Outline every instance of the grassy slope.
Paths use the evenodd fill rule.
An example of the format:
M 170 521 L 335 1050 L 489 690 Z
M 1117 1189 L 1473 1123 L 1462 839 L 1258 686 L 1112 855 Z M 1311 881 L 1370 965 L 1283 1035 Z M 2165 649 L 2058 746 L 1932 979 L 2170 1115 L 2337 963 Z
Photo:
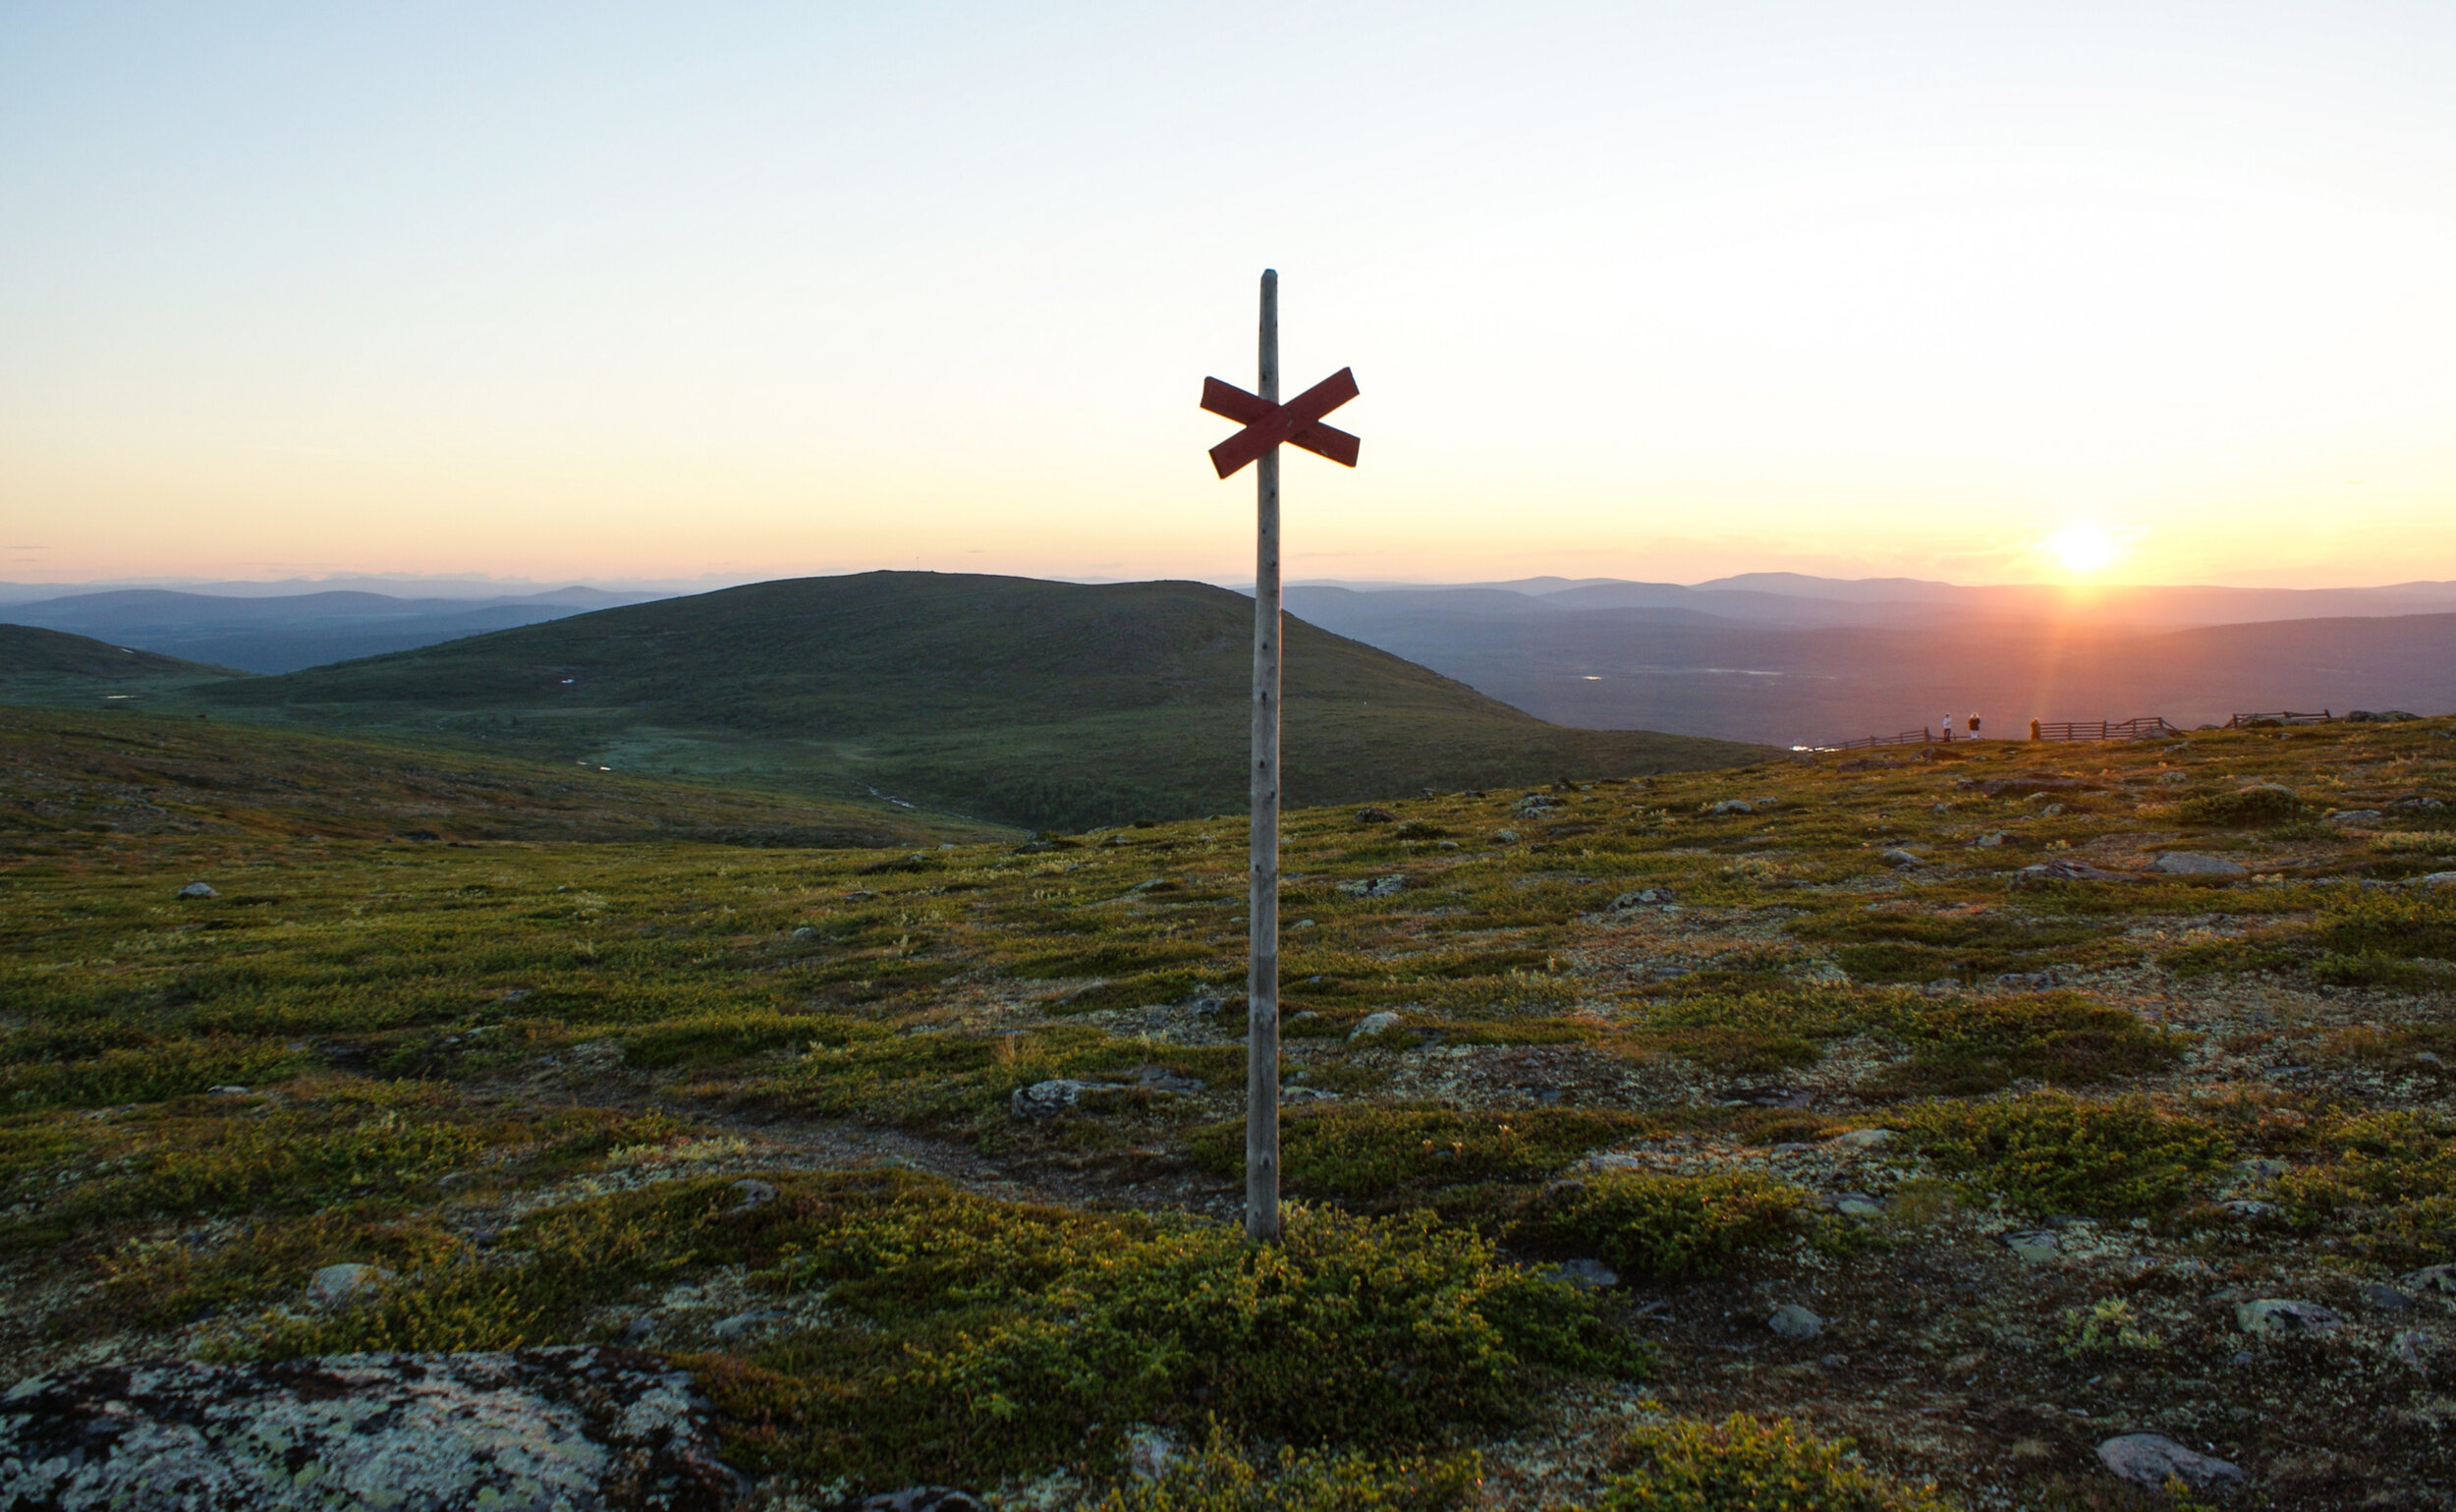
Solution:
M 998 577 L 876 573 L 771 583 L 621 609 L 210 691 L 211 705 L 251 715 L 472 737 L 626 769 L 673 769 L 842 792 L 872 787 L 932 806 L 1056 828 L 1242 809 L 1250 658 L 1250 600 L 1201 584 L 1162 583 L 1088 587 Z M 1293 805 L 1351 802 L 1417 791 L 1733 764 L 1761 753 L 1724 741 L 1557 728 L 1401 659 L 1291 620 L 1286 634 L 1286 794 Z
M 151 703 L 203 685 L 245 675 L 228 669 L 118 646 L 87 637 L 19 625 L 0 623 L 0 703 L 37 703 L 91 707 L 120 703 Z
M 82 834 L 387 838 L 412 834 L 448 839 L 591 840 L 669 838 L 770 845 L 871 846 L 981 838 L 986 827 L 916 816 L 878 804 L 828 803 L 773 793 L 727 790 L 414 746 L 116 711 L 102 714 L 0 707 L 0 834 L 23 838 Z
M 2210 1447 L 2254 1476 L 2234 1506 L 2309 1509 L 2435 1495 L 2443 1389 L 2391 1353 L 2402 1329 L 2446 1330 L 2452 1303 L 2419 1286 L 2392 1312 L 2361 1289 L 2456 1257 L 2456 892 L 2418 879 L 2456 868 L 2456 721 L 2068 747 L 1987 744 L 1397 806 L 1406 828 L 1324 809 L 1288 816 L 1287 1082 L 1340 1094 L 1289 1107 L 1286 1179 L 1296 1197 L 1363 1212 L 1437 1211 L 1429 1239 L 1306 1221 L 1283 1280 L 1293 1310 L 1325 1287 L 1343 1313 L 1303 1313 L 1318 1382 L 1278 1333 L 1241 1333 L 1232 1215 L 1243 1052 L 1233 984 L 1242 974 L 1242 847 L 1199 822 L 1115 831 L 1064 849 L 836 854 L 653 845 L 427 847 L 55 831 L 0 844 L 0 1377 L 85 1347 L 129 1357 L 203 1347 L 257 1352 L 613 1339 L 639 1321 L 734 1414 L 736 1458 L 761 1473 L 873 1485 L 1122 1473 L 1116 1423 L 1399 1450 L 1486 1442 L 1488 1506 L 1591 1504 L 1609 1439 L 1655 1417 L 1787 1413 L 1982 1505 L 2142 1507 L 2093 1459 L 2100 1438 L 2146 1428 Z M 1624 1272 L 1600 1321 L 1662 1351 L 1652 1405 L 1606 1352 L 1542 1365 L 1480 1244 L 1509 1260 L 1599 1256 Z M 280 1312 L 317 1265 L 344 1260 L 395 1268 L 397 1291 L 341 1316 Z M 2012 885 L 2045 859 L 2126 873 L 2173 849 L 2235 859 L 2245 876 Z M 2324 1303 L 2347 1320 L 2325 1337 L 2247 1337 L 2234 1307 L 2261 1297 Z M 1009 1116 L 1015 1090 L 1061 1075 L 1117 1087 L 1090 1108 L 1040 1124 Z M 1283 1421 L 1396 1373 L 1416 1406 Z M 824 1171 L 913 1165 L 991 1193 L 1065 1199 L 1022 1207 L 897 1176 Z M 1791 1302 L 1827 1319 L 1820 1339 L 1777 1340 L 1761 1319 Z M 746 1222 L 729 1182 L 755 1170 L 782 1194 Z M 2054 1258 L 2025 1260 L 2003 1242 L 2054 1219 Z M 1293 1374 L 1204 1377 L 1211 1354 Z M 2296 802 L 2232 797 L 2249 782 L 2285 783 Z M 1349 1038 L 1373 1010 L 1399 1028 Z M 225 896 L 177 902 L 191 876 Z

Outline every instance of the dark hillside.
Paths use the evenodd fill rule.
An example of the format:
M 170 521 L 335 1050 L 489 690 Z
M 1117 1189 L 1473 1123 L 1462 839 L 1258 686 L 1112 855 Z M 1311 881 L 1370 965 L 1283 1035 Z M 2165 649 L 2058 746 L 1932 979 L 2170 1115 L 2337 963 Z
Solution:
M 1082 586 L 987 576 L 877 573 L 770 583 L 628 607 L 212 691 L 216 707 L 319 723 L 440 731 L 617 766 L 684 769 L 839 792 L 871 787 L 991 818 L 1064 826 L 1227 811 L 1243 807 L 1251 600 L 1192 582 Z M 1561 729 L 1403 659 L 1293 620 L 1287 630 L 1288 800 L 1294 804 L 1345 802 L 1411 791 L 1737 764 L 1757 752 L 1711 740 Z
M 0 703 L 26 703 L 90 707 L 118 707 L 155 702 L 204 684 L 242 676 L 226 668 L 193 662 L 77 635 L 14 624 L 0 624 Z
M 871 801 L 857 805 L 545 765 L 491 755 L 115 711 L 106 713 L 0 707 L 0 847 L 20 851 L 89 844 L 94 837 L 192 836 L 255 841 L 288 839 L 609 841 L 681 840 L 762 846 L 869 847 L 982 840 L 985 826 L 938 822 Z

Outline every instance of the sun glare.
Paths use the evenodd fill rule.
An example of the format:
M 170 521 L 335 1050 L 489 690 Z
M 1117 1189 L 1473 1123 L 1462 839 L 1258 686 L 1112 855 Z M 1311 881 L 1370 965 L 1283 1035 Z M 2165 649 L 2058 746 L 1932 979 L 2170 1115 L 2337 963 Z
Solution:
M 2043 551 L 2059 562 L 2066 571 L 2076 574 L 2093 574 L 2111 564 L 2122 554 L 2122 547 L 2108 532 L 2093 522 L 2076 521 L 2048 535 L 2042 543 Z

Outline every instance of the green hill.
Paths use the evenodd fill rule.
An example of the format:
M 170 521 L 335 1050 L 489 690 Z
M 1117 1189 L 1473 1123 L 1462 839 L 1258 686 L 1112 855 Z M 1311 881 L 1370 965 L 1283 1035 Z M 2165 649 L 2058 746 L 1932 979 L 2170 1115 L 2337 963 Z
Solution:
M 0 847 L 60 843 L 85 836 L 196 836 L 268 840 L 307 836 L 340 839 L 624 841 L 673 839 L 766 846 L 879 847 L 995 839 L 988 826 L 941 821 L 866 800 L 860 805 L 556 766 L 489 754 L 142 714 L 0 707 Z
M 146 702 L 201 685 L 244 675 L 229 669 L 119 646 L 84 636 L 14 624 L 0 624 L 0 702 L 83 705 L 127 702 Z
M 604 611 L 375 658 L 216 687 L 201 695 L 211 706 L 259 717 L 485 740 L 503 749 L 634 770 L 684 772 L 845 795 L 874 792 L 987 818 L 1059 828 L 1243 809 L 1252 606 L 1246 597 L 1193 582 L 1083 586 L 988 576 L 875 573 L 770 583 Z M 1556 727 L 1392 655 L 1291 619 L 1286 632 L 1286 800 L 1292 805 L 1341 803 L 1413 792 L 1738 764 L 1762 755 L 1758 748 L 1704 739 Z

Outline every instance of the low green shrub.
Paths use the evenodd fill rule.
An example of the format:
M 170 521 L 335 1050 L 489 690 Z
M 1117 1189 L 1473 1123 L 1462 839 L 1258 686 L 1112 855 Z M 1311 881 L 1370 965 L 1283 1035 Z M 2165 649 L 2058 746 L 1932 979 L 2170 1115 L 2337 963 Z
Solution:
M 1606 1491 L 1595 1512 L 1950 1512 L 1930 1487 L 1901 1488 L 1859 1464 L 1847 1440 L 1821 1441 L 1806 1433 L 1787 1418 L 1764 1423 L 1737 1412 L 1718 1424 L 1687 1420 L 1636 1429 L 1621 1445 L 1614 1459 L 1623 1468 L 1606 1479 Z
M 2456 1251 L 2456 1123 L 2407 1110 L 2333 1117 L 2315 1130 L 2311 1140 L 2329 1158 L 2297 1166 L 2278 1177 L 2267 1194 L 2285 1222 L 2303 1232 L 2334 1231 L 2345 1235 L 2357 1256 L 2397 1266 L 2437 1262 Z
M 1289 1190 L 1300 1194 L 1386 1205 L 1444 1186 L 1538 1178 L 1645 1127 L 1644 1118 L 1620 1112 L 1550 1109 L 1500 1111 L 1383 1105 L 1290 1110 L 1281 1124 L 1282 1172 Z M 1242 1176 L 1245 1127 L 1239 1119 L 1197 1128 L 1188 1139 L 1188 1154 L 1198 1164 L 1221 1175 Z
M 1912 1058 L 1887 1080 L 1894 1094 L 1969 1095 L 1995 1091 L 2023 1078 L 2061 1086 L 2092 1085 L 2166 1070 L 2181 1057 L 2186 1037 L 2150 1028 L 2131 1013 L 2068 993 L 1959 1002 L 1938 1008 L 1920 1007 L 1895 1016 L 1893 1031 L 1914 1045 Z
M 37 1058 L 11 1038 L 0 1038 L 0 1108 L 23 1111 L 56 1107 L 93 1107 L 200 1094 L 217 1086 L 232 1085 L 253 1088 L 287 1079 L 309 1067 L 309 1057 L 280 1041 L 206 1036 L 109 1048 L 79 1058 Z
M 2224 793 L 2205 795 L 2190 799 L 2180 806 L 2179 814 L 2185 822 L 2211 827 L 2267 828 L 2292 823 L 2309 815 L 2309 808 L 2292 789 L 2274 783 L 2261 783 Z
M 756 1286 L 787 1297 L 824 1293 L 827 1319 L 743 1356 L 705 1355 L 691 1362 L 707 1391 L 738 1428 L 733 1449 L 751 1466 L 884 1486 L 948 1476 L 989 1478 L 1043 1469 L 1107 1444 L 1135 1422 L 1196 1428 L 1209 1418 L 1237 1436 L 1388 1451 L 1525 1418 L 1550 1371 L 1636 1373 L 1647 1364 L 1641 1347 L 1606 1329 L 1587 1296 L 1499 1262 L 1474 1233 L 1441 1228 L 1426 1215 L 1381 1221 L 1296 1209 L 1280 1246 L 1256 1248 L 1230 1228 L 992 1202 L 903 1172 L 772 1176 L 775 1199 L 745 1210 L 727 1180 L 681 1181 L 536 1214 L 492 1257 L 405 1274 L 354 1310 L 270 1324 L 252 1347 L 279 1356 L 379 1349 L 497 1348 L 586 1336 L 593 1310 L 724 1264 L 745 1266 Z
M 1215 1428 L 1206 1446 L 1177 1457 L 1157 1478 L 1115 1487 L 1083 1512 L 1446 1512 L 1476 1504 L 1481 1477 L 1480 1457 L 1475 1454 L 1376 1461 L 1360 1454 L 1304 1453 L 1286 1446 L 1270 1461 L 1239 1454 Z
M 2216 1128 L 2140 1097 L 2093 1102 L 2058 1092 L 2040 1092 L 2000 1102 L 1929 1104 L 1906 1111 L 1896 1119 L 1935 1163 L 1974 1196 L 1997 1198 L 2030 1210 L 2122 1216 L 2165 1212 L 2189 1194 L 2194 1183 L 2228 1157 L 2231 1148 Z
M 1653 1279 L 1673 1279 L 1713 1272 L 1744 1252 L 1783 1247 L 1809 1231 L 1806 1190 L 1750 1171 L 1688 1175 L 1615 1170 L 1557 1183 L 1530 1201 L 1510 1231 L 1512 1241 L 1544 1254 L 1591 1256 L 1622 1271 Z

